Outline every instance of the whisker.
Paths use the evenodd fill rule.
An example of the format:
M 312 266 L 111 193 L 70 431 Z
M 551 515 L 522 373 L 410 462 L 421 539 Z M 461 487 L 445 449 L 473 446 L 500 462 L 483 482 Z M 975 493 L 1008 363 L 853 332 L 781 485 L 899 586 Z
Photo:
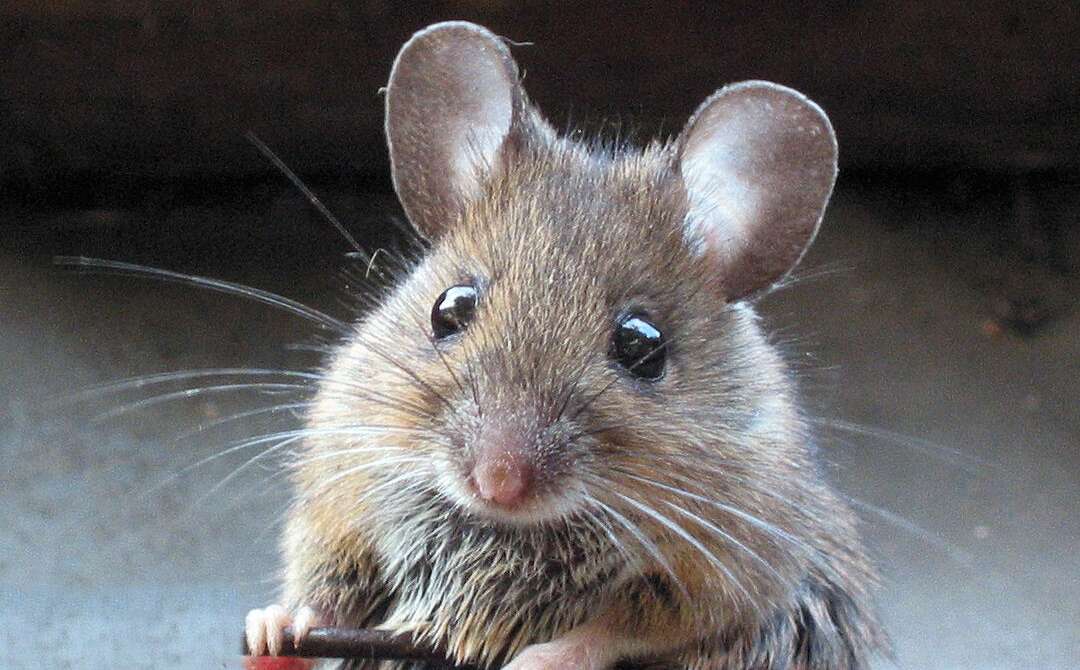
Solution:
M 287 351 L 292 351 L 314 353 L 320 354 L 326 356 L 338 353 L 339 347 L 333 344 L 325 343 L 309 343 L 299 343 L 285 344 L 282 348 Z
M 584 437 L 592 436 L 611 431 L 624 426 L 626 424 L 610 424 L 579 431 L 571 434 L 565 439 L 572 441 Z
M 630 471 L 616 468 L 618 472 L 629 478 L 708 505 L 742 520 L 773 538 L 781 540 L 827 574 L 831 576 L 837 576 L 835 569 L 829 564 L 817 549 L 805 541 L 778 527 L 752 514 L 732 505 L 701 495 L 662 483 L 650 478 L 640 476 Z M 781 502 L 794 509 L 792 501 L 762 489 L 754 489 L 759 493 Z
M 581 364 L 574 377 L 573 381 L 567 390 L 563 398 L 558 412 L 554 421 L 558 421 L 563 417 L 578 389 L 589 367 L 589 362 Z
M 687 603 L 692 602 L 688 591 L 683 583 L 655 543 L 651 540 L 634 524 L 623 515 L 610 506 L 594 498 L 592 503 L 626 529 L 663 569 L 669 575 Z
M 385 352 L 381 347 L 374 344 L 368 339 L 362 343 L 365 348 L 378 356 L 395 368 L 404 373 L 407 377 L 413 381 L 416 388 L 427 392 L 444 404 L 453 413 L 456 409 L 452 403 L 441 393 L 424 380 L 413 370 L 406 365 L 402 363 L 393 356 Z
M 980 468 L 989 468 L 1001 473 L 1003 468 L 993 463 L 965 453 L 958 449 L 941 445 L 879 428 L 842 420 L 811 416 L 805 417 L 807 421 L 827 428 L 831 428 L 857 435 L 875 438 L 923 453 L 960 468 L 971 474 L 978 474 Z
M 451 367 L 443 352 L 438 346 L 434 337 L 414 315 L 414 320 L 418 329 L 423 332 L 431 347 L 454 382 L 459 391 L 464 395 L 465 391 L 460 380 Z
M 327 387 L 345 397 L 351 397 L 376 404 L 382 407 L 404 413 L 408 416 L 428 419 L 434 416 L 433 410 L 414 402 L 382 392 L 367 389 L 357 384 L 342 380 L 338 381 L 324 380 L 322 383 L 325 391 Z M 344 386 L 344 389 L 334 388 Z
M 272 442 L 278 439 L 291 437 L 291 435 L 284 435 L 276 433 L 246 440 L 223 449 L 173 472 L 144 491 L 135 496 L 134 500 L 140 500 L 156 492 L 185 475 L 216 460 L 223 458 L 233 453 Z
M 111 420 L 132 412 L 175 400 L 195 397 L 209 394 L 226 393 L 234 391 L 279 391 L 312 390 L 309 385 L 292 383 L 242 383 L 238 384 L 228 384 L 190 388 L 154 396 L 122 405 L 96 415 L 91 419 L 92 423 L 99 423 Z
M 416 416 L 427 417 L 431 415 L 431 411 L 424 407 L 387 394 L 371 390 L 358 383 L 349 380 L 328 378 L 325 374 L 294 370 L 258 368 L 209 368 L 144 375 L 110 382 L 50 401 L 57 404 L 77 403 L 102 395 L 136 389 L 168 382 L 219 376 L 255 377 L 276 376 L 299 379 L 313 383 L 299 387 L 309 386 L 314 391 L 319 384 L 323 389 L 346 389 L 348 393 L 361 399 L 375 402 L 385 407 L 398 410 L 407 409 Z
M 618 374 L 614 374 L 609 382 L 577 408 L 576 412 L 571 416 L 571 420 L 575 420 L 589 407 L 598 399 L 603 395 L 617 382 L 622 378 Z M 667 348 L 671 341 L 666 339 L 660 346 L 644 355 L 626 369 L 631 372 L 640 365 L 656 354 L 656 352 Z
M 238 475 L 249 466 L 271 454 L 310 435 L 312 431 L 305 431 L 305 434 L 289 437 L 253 457 L 235 469 L 227 476 L 210 489 L 200 500 L 197 505 L 210 496 Z M 380 445 L 367 445 L 363 447 L 358 447 L 327 453 L 321 453 L 317 455 L 303 458 L 293 462 L 294 466 L 319 460 L 323 460 L 345 454 L 354 454 L 393 451 L 404 451 L 399 448 Z M 371 426 L 364 426 L 365 432 Z
M 419 245 L 423 244 L 423 241 L 416 229 L 403 218 L 390 213 L 386 218 L 403 236 L 407 242 Z
M 275 405 L 253 409 L 218 418 L 192 429 L 182 432 L 172 439 L 172 443 L 176 444 L 221 426 L 255 416 L 306 409 L 314 406 L 315 402 L 296 402 Z
M 819 265 L 813 268 L 797 269 L 780 280 L 752 300 L 755 303 L 768 296 L 778 292 L 786 290 L 794 286 L 809 282 L 813 282 L 839 275 L 849 275 L 856 269 L 855 265 L 841 261 L 837 261 Z
M 54 258 L 54 264 L 101 270 L 111 270 L 127 274 L 201 288 L 213 291 L 246 298 L 274 307 L 303 318 L 344 335 L 350 334 L 350 327 L 346 323 L 292 299 L 260 289 L 231 282 L 113 260 L 76 256 L 58 256 Z
M 940 536 L 891 511 L 853 497 L 844 495 L 843 498 L 852 506 L 874 515 L 884 520 L 893 526 L 900 529 L 921 540 L 931 546 L 944 552 L 953 560 L 964 565 L 971 565 L 974 561 L 974 556 L 970 553 L 949 542 Z
M 321 429 L 305 428 L 281 431 L 257 436 L 229 445 L 225 448 L 177 470 L 142 493 L 135 499 L 140 499 L 157 491 L 188 473 L 231 454 L 282 439 L 317 437 L 322 436 L 351 436 L 358 437 L 392 433 L 399 428 L 395 426 L 367 425 L 336 429 Z
M 335 228 L 357 253 L 367 259 L 369 263 L 373 262 L 373 257 L 368 255 L 340 221 L 285 163 L 256 135 L 254 131 L 249 130 L 244 137 L 259 150 L 309 201 L 330 224 Z
M 651 507 L 628 496 L 609 489 L 609 493 L 617 497 L 662 525 L 662 526 L 688 543 L 725 576 L 730 583 L 742 592 L 749 604 L 755 605 L 756 600 L 727 565 L 703 544 L 680 525 Z
M 470 351 L 467 350 L 463 352 L 465 361 L 467 378 L 472 394 L 478 418 L 483 418 L 483 409 L 480 400 L 479 392 L 475 374 L 472 365 L 472 356 Z
M 769 563 L 757 553 L 733 536 L 709 521 L 686 509 L 669 501 L 663 501 L 668 507 L 709 531 L 713 533 L 723 541 L 735 546 L 761 565 L 779 581 L 791 586 L 791 580 L 781 574 Z
M 584 504 L 580 510 L 580 514 L 597 527 L 607 536 L 612 545 L 622 557 L 624 562 L 628 565 L 633 565 L 639 562 L 636 558 L 632 556 L 628 553 L 624 544 L 615 534 L 613 529 L 599 517 L 589 509 L 589 505 L 596 505 L 597 501 L 591 495 L 585 494 L 583 497 Z
M 362 447 L 356 447 L 306 455 L 293 461 L 292 465 L 297 466 L 325 460 L 367 453 L 382 452 L 391 452 L 408 453 L 408 450 L 400 446 L 386 445 L 366 444 Z
M 206 377 L 223 376 L 270 376 L 274 375 L 289 376 L 296 374 L 305 374 L 297 371 L 262 368 L 203 368 L 147 374 L 120 379 L 89 387 L 53 400 L 58 403 L 78 403 L 98 396 L 151 386 L 173 381 L 184 381 Z
M 303 439 L 303 436 L 295 436 L 283 439 L 272 446 L 262 451 L 246 461 L 220 480 L 197 500 L 193 506 L 196 507 L 200 506 L 210 497 L 216 492 L 231 481 L 249 466 L 271 454 L 280 450 Z
M 423 459 L 416 456 L 406 456 L 404 457 L 397 457 L 380 459 L 366 462 L 350 467 L 319 483 L 313 490 L 317 492 L 328 488 L 333 484 L 342 479 L 359 473 L 369 469 L 391 465 L 423 463 Z

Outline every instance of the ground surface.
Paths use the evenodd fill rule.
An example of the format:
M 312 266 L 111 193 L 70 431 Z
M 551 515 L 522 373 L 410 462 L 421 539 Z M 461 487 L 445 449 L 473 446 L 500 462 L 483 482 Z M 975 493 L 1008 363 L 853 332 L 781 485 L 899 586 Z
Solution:
M 301 320 L 229 297 L 141 280 L 63 272 L 40 262 L 52 254 L 88 254 L 211 274 L 278 291 L 342 313 L 332 289 L 342 246 L 296 199 L 267 192 L 243 202 L 209 208 L 163 206 L 146 212 L 93 211 L 53 217 L 53 224 L 5 228 L 0 251 L 0 449 L 4 464 L 0 481 L 0 668 L 237 667 L 242 615 L 274 597 L 275 536 L 285 497 L 272 462 L 256 462 L 225 480 L 255 453 L 248 448 L 190 467 L 245 436 L 291 425 L 290 415 L 265 415 L 226 425 L 213 421 L 245 408 L 283 402 L 283 396 L 213 392 L 159 404 L 137 403 L 120 416 L 94 417 L 155 394 L 148 389 L 58 404 L 46 400 L 130 375 L 204 367 L 295 367 L 316 363 L 317 356 L 287 346 L 311 341 L 316 331 Z M 1080 666 L 1080 364 L 1080 311 L 1064 311 L 1029 338 L 1000 332 L 986 321 L 994 284 L 1004 271 L 992 238 L 971 225 L 996 211 L 956 211 L 888 191 L 851 187 L 841 191 L 821 237 L 800 273 L 807 279 L 766 299 L 762 307 L 800 368 L 806 392 L 828 424 L 825 454 L 843 490 L 863 503 L 868 541 L 886 577 L 881 602 L 902 669 L 1074 668 Z M 390 208 L 360 199 L 338 199 L 335 207 L 354 223 L 381 219 Z M 198 379 L 157 389 L 164 392 L 212 382 Z M 1077 283 L 1062 280 L 1056 289 L 1077 296 Z

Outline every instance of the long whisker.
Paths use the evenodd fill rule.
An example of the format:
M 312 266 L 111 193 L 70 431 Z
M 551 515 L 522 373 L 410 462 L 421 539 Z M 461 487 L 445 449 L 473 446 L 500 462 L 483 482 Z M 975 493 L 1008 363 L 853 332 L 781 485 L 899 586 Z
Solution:
M 200 425 L 195 428 L 182 432 L 172 439 L 172 443 L 176 444 L 224 425 L 256 416 L 308 409 L 316 404 L 313 402 L 296 402 L 275 405 L 248 410 L 221 417 Z
M 452 412 L 456 410 L 453 404 L 441 393 L 424 380 L 413 370 L 399 361 L 391 355 L 384 352 L 380 347 L 373 344 L 369 341 L 364 341 L 363 346 L 409 377 L 420 389 L 426 391 L 445 405 Z
M 884 429 L 836 419 L 809 416 L 804 418 L 810 422 L 824 427 L 890 442 L 929 455 L 949 464 L 954 465 L 972 474 L 977 474 L 980 468 L 990 468 L 1001 473 L 1003 468 L 993 463 L 965 453 L 958 449 L 895 433 Z
M 207 498 L 237 476 L 244 470 L 256 462 L 281 449 L 312 435 L 312 430 L 298 431 L 299 434 L 288 437 L 268 449 L 264 450 L 235 469 L 207 492 L 199 502 Z M 314 456 L 306 457 L 295 462 L 293 465 L 331 458 L 346 454 L 353 455 L 361 453 L 372 453 L 394 451 L 402 451 L 400 448 L 369 444 L 362 447 L 358 447 L 326 453 L 321 453 Z M 365 426 L 363 431 L 367 432 L 370 426 Z
M 156 492 L 190 472 L 229 455 L 233 453 L 272 442 L 279 439 L 289 439 L 293 435 L 275 434 L 261 436 L 240 442 L 210 455 L 173 472 L 144 491 L 135 498 L 137 500 L 142 499 Z
M 431 409 L 412 401 L 393 396 L 388 393 L 367 389 L 357 384 L 341 380 L 327 380 L 322 381 L 323 388 L 336 391 L 347 397 L 353 397 L 374 403 L 382 407 L 401 412 L 406 411 L 413 416 L 423 418 L 430 418 L 434 415 Z
M 157 395 L 122 405 L 94 416 L 92 422 L 99 423 L 114 419 L 128 413 L 174 400 L 195 397 L 209 394 L 226 393 L 239 390 L 262 391 L 279 391 L 312 390 L 309 385 L 292 383 L 238 383 L 190 388 L 168 393 Z
M 562 419 L 566 412 L 572 400 L 576 395 L 578 389 L 589 367 L 589 363 L 582 363 L 579 367 L 574 377 L 572 382 L 567 389 L 561 402 L 559 410 L 554 421 L 556 422 Z
M 77 392 L 55 399 L 56 403 L 76 403 L 99 396 L 175 381 L 184 381 L 201 378 L 219 376 L 223 377 L 234 376 L 284 376 L 319 377 L 313 374 L 298 371 L 264 368 L 199 368 L 142 375 L 120 379 L 85 388 Z
M 629 478 L 711 506 L 742 520 L 773 538 L 784 542 L 828 575 L 836 576 L 835 570 L 816 549 L 805 541 L 778 527 L 756 516 L 729 504 L 679 488 L 674 487 L 623 469 L 616 470 Z M 762 489 L 755 489 L 761 493 L 791 506 L 791 501 L 775 496 Z
M 375 467 L 383 467 L 387 465 L 393 465 L 415 463 L 422 463 L 424 460 L 416 456 L 405 456 L 380 459 L 366 462 L 350 467 L 319 483 L 314 490 L 319 491 L 324 490 L 342 479 Z
M 695 549 L 726 577 L 727 581 L 743 593 L 748 603 L 752 605 L 757 601 L 727 565 L 702 543 L 679 524 L 649 506 L 621 493 L 609 489 L 610 493 L 654 520 L 666 529 L 680 537 Z
M 303 436 L 294 436 L 283 439 L 269 448 L 262 451 L 246 461 L 220 480 L 206 492 L 195 502 L 194 506 L 199 506 L 216 492 L 231 481 L 247 468 L 256 462 L 282 449 L 303 439 Z
M 54 264 L 102 270 L 110 270 L 163 281 L 173 282 L 246 298 L 274 307 L 303 318 L 344 335 L 350 333 L 350 327 L 346 323 L 292 299 L 260 289 L 231 282 L 113 260 L 76 256 L 58 256 L 54 258 Z
M 714 534 L 723 541 L 735 546 L 761 565 L 778 580 L 790 586 L 790 580 L 781 574 L 769 563 L 757 553 L 729 533 L 697 514 L 669 501 L 663 501 L 665 505 Z
M 610 506 L 594 498 L 592 503 L 627 530 L 669 576 L 687 602 L 691 601 L 690 595 L 684 584 L 656 544 L 651 540 L 634 524 L 623 515 Z
M 581 515 L 588 521 L 600 529 L 606 536 L 616 550 L 622 557 L 624 562 L 628 565 L 632 565 L 638 562 L 635 558 L 628 553 L 624 544 L 615 534 L 610 525 L 606 523 L 589 508 L 590 505 L 596 506 L 597 502 L 593 496 L 586 494 L 583 497 L 584 504 L 580 510 Z
M 938 535 L 893 512 L 850 496 L 844 495 L 844 499 L 852 506 L 875 515 L 892 525 L 916 537 L 930 545 L 944 552 L 957 562 L 963 564 L 971 564 L 974 560 L 973 555 L 947 541 Z
M 366 453 L 383 452 L 392 452 L 407 453 L 407 450 L 399 446 L 375 444 L 366 444 L 363 446 L 337 450 L 306 455 L 294 461 L 292 465 L 300 465 L 323 460 L 327 460 Z
M 324 436 L 368 436 L 382 434 L 392 434 L 402 429 L 396 426 L 366 425 L 335 429 L 318 429 L 306 428 L 282 431 L 252 437 L 229 446 L 182 468 L 174 472 L 142 493 L 139 497 L 148 496 L 188 473 L 231 454 L 282 439 L 302 438 Z
M 409 410 L 418 416 L 430 416 L 430 410 L 419 405 L 369 389 L 358 383 L 350 380 L 331 378 L 319 373 L 295 370 L 258 368 L 208 368 L 151 374 L 122 379 L 86 389 L 52 401 L 61 404 L 81 402 L 98 396 L 125 391 L 168 382 L 220 376 L 225 377 L 272 377 L 276 376 L 299 379 L 311 382 L 310 387 L 314 390 L 317 384 L 330 389 L 345 389 L 352 395 L 375 402 L 389 408 Z
M 253 131 L 249 130 L 244 137 L 252 144 L 281 172 L 291 181 L 293 185 L 305 195 L 309 201 L 346 240 L 356 252 L 371 260 L 364 250 L 338 219 L 329 210 L 322 202 L 303 182 Z

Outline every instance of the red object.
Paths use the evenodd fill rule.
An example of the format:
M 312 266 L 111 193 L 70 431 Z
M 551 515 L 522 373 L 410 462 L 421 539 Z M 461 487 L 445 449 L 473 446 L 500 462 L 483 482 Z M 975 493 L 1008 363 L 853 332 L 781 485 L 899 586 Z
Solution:
M 245 670 L 310 670 L 314 665 L 314 661 L 309 659 L 290 657 L 272 657 L 268 656 L 250 657 L 244 658 L 244 666 Z

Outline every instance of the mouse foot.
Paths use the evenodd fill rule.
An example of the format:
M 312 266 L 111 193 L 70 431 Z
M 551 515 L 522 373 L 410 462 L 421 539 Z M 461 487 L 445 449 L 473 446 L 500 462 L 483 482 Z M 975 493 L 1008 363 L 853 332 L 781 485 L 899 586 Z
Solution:
M 503 670 L 600 670 L 604 667 L 597 654 L 593 654 L 589 646 L 576 640 L 572 641 L 564 639 L 540 644 L 535 644 L 525 648 L 509 665 L 504 666 Z
M 299 648 L 310 629 L 317 624 L 319 618 L 317 612 L 309 607 L 301 607 L 293 614 L 281 605 L 272 605 L 262 609 L 254 609 L 249 612 L 245 620 L 245 631 L 249 656 L 261 656 L 265 655 L 276 656 L 280 654 L 285 640 L 284 631 L 285 627 L 293 627 L 293 647 Z

